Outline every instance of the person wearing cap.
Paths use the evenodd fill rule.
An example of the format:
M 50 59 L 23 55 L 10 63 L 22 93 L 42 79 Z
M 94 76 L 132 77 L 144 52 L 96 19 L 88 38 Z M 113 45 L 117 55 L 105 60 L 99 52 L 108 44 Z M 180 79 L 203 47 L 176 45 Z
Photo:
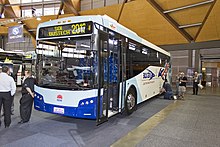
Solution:
M 4 120 L 5 128 L 8 128 L 10 126 L 11 122 L 11 112 L 12 98 L 14 95 L 16 91 L 16 84 L 13 78 L 9 75 L 10 73 L 9 67 L 5 66 L 2 67 L 2 72 L 0 74 L 0 106 L 3 106 L 4 112 Z M 1 122 L 0 120 L 0 124 L 1 126 Z

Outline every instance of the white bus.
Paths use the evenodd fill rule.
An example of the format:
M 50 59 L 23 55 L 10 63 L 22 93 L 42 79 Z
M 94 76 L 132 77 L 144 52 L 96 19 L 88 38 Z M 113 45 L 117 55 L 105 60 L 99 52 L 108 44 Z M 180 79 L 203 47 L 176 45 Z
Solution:
M 37 110 L 79 118 L 96 119 L 98 124 L 108 120 L 108 118 L 125 110 L 130 115 L 135 109 L 138 104 L 156 95 L 158 95 L 163 84 L 165 76 L 168 80 L 171 76 L 169 72 L 170 64 L 170 54 L 164 50 L 141 38 L 135 33 L 118 23 L 114 20 L 107 16 L 94 15 L 92 16 L 82 16 L 63 18 L 39 24 L 37 31 L 37 46 L 36 51 L 37 55 L 36 64 L 36 78 L 34 106 Z
M 1 66 L 5 65 L 9 67 L 11 76 L 13 77 L 15 81 L 17 86 L 21 86 L 22 84 L 22 63 L 23 53 L 21 53 L 10 51 L 5 51 L 1 49 L 0 50 L 0 63 L 1 61 L 0 66 Z

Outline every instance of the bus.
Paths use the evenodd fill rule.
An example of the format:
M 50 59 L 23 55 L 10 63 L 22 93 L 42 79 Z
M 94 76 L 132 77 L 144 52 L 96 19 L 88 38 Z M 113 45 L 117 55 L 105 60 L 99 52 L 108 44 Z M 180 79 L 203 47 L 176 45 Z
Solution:
M 0 66 L 1 66 L 5 65 L 9 67 L 11 76 L 13 77 L 15 81 L 17 86 L 21 86 L 22 84 L 22 63 L 23 53 L 21 53 L 10 51 L 5 51 L 2 49 L 0 49 L 0 63 L 1 61 Z
M 130 114 L 136 109 L 138 104 L 159 94 L 165 78 L 170 79 L 170 53 L 145 40 L 132 31 L 118 23 L 111 18 L 105 15 L 91 15 L 85 16 L 70 17 L 53 20 L 39 24 L 37 29 L 36 68 L 36 79 L 34 104 L 34 108 L 41 111 L 78 118 L 92 119 L 96 120 L 97 125 L 106 121 L 113 115 L 124 112 Z
M 27 70 L 31 71 L 33 77 L 35 77 L 35 64 L 36 66 L 35 62 L 35 58 L 36 56 L 35 51 L 27 51 L 29 52 L 25 52 L 22 60 L 22 74 L 24 77 L 24 72 Z

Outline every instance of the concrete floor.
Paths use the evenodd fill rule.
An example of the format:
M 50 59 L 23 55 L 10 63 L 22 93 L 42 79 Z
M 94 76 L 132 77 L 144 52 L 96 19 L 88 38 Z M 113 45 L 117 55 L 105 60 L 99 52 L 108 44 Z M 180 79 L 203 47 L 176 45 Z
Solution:
M 132 131 L 132 133 L 128 134 L 122 138 L 112 145 L 114 147 L 124 147 L 128 146 L 145 147 L 220 147 L 220 88 L 211 88 L 207 87 L 199 92 L 199 95 L 192 95 L 192 90 L 188 88 L 188 93 L 185 101 L 177 101 L 167 107 L 157 114 L 155 115 Z M 143 130 L 150 126 L 154 126 L 146 130 L 143 135 Z M 134 136 L 138 136 L 137 141 L 134 141 Z M 154 116 L 159 116 L 159 119 Z M 157 124 L 156 126 L 153 124 Z
M 192 147 L 190 146 L 200 147 L 207 146 L 214 147 L 220 146 L 220 89 L 216 88 L 212 89 L 207 87 L 201 91 L 196 96 L 191 94 L 192 92 L 190 88 L 187 89 L 186 101 L 179 101 L 165 100 L 160 97 L 154 98 L 140 105 L 137 110 L 131 116 L 117 115 L 109 119 L 109 121 L 99 126 L 95 125 L 95 121 L 89 120 L 78 119 L 45 113 L 34 110 L 30 122 L 26 124 L 19 125 L 16 123 L 20 120 L 18 108 L 19 106 L 18 102 L 20 98 L 20 93 L 18 92 L 15 98 L 15 115 L 12 116 L 12 126 L 8 129 L 0 127 L 0 146 L 7 147 L 39 147 L 37 146 L 46 147 L 64 147 L 68 146 L 73 147 L 105 147 L 114 146 L 124 147 L 122 146 L 131 147 L 135 146 L 138 147 L 173 147 L 177 146 Z
M 119 114 L 115 116 L 110 118 L 108 122 L 103 123 L 102 125 L 96 126 L 96 122 L 93 120 L 88 120 L 78 119 L 56 115 L 33 110 L 32 116 L 30 122 L 26 124 L 21 125 L 17 124 L 20 119 L 19 114 L 19 100 L 21 96 L 19 91 L 17 92 L 15 98 L 15 113 L 12 117 L 12 123 L 9 129 L 5 129 L 3 125 L 0 129 L 0 146 L 7 147 L 59 147 L 64 147 L 68 146 L 73 147 L 108 147 L 116 141 L 141 124 L 158 112 L 168 106 L 172 101 L 162 99 L 162 97 L 157 97 L 150 100 L 140 105 L 137 111 L 135 111 L 132 115 L 128 116 L 123 115 Z

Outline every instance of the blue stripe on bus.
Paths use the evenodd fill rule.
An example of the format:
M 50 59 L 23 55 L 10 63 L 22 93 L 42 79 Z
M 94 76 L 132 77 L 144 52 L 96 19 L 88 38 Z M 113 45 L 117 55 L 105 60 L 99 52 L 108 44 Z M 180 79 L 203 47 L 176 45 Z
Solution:
M 37 110 L 46 112 L 55 114 L 59 114 L 61 115 L 73 117 L 80 118 L 92 119 L 96 119 L 97 98 L 98 97 L 94 97 L 81 100 L 80 101 L 78 105 L 78 107 L 72 107 L 59 105 L 55 105 L 49 104 L 44 102 L 44 100 L 43 96 L 38 93 L 35 93 L 34 104 L 34 108 Z

